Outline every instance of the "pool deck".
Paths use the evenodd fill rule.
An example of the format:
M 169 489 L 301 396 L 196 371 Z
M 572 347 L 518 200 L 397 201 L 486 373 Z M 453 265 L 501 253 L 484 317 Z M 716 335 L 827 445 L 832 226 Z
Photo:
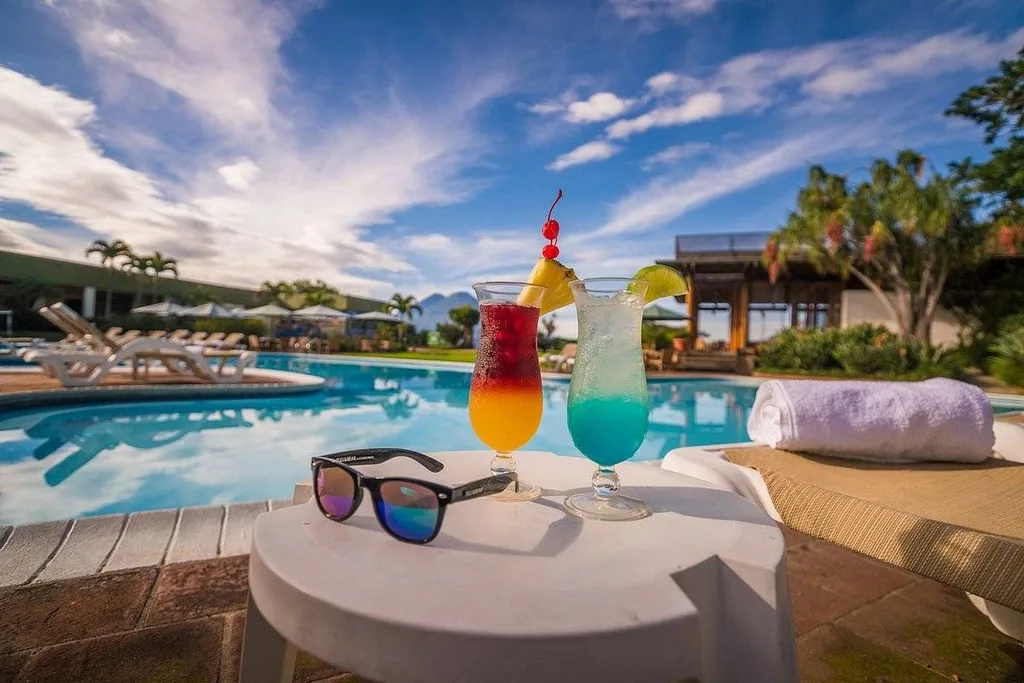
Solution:
M 236 555 L 150 567 L 121 568 L 82 578 L 30 583 L 24 586 L 0 589 L 0 680 L 15 683 L 116 683 L 153 680 L 156 670 L 162 683 L 237 682 L 247 593 L 248 556 Z M 997 632 L 959 591 L 783 528 L 787 546 L 787 561 L 802 683 L 936 683 L 958 681 L 969 683 L 1019 683 L 1024 680 L 1024 648 Z M 294 680 L 299 683 L 360 683 L 364 679 L 342 672 L 300 652 Z

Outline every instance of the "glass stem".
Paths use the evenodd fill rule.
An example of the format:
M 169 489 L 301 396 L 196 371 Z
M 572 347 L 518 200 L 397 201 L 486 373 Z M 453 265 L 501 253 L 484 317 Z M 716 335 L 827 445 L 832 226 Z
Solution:
M 496 451 L 495 455 L 492 459 L 490 466 L 492 476 L 516 472 L 516 461 L 509 452 L 504 452 Z M 519 484 L 517 481 L 513 489 L 517 492 L 519 491 Z
M 620 485 L 620 479 L 618 474 L 613 467 L 602 467 L 595 470 L 592 480 L 592 485 L 598 498 L 607 499 L 613 498 L 617 495 Z

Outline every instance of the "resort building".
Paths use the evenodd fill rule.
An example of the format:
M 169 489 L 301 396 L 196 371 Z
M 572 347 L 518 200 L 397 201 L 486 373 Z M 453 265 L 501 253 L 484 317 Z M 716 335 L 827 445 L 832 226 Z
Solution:
M 126 315 L 132 308 L 168 298 L 182 301 L 199 291 L 221 302 L 249 307 L 257 305 L 259 298 L 258 290 L 168 277 L 150 277 L 80 262 L 48 258 L 0 250 L 0 308 L 32 309 L 37 300 L 63 301 L 86 317 L 92 319 L 105 313 L 107 291 L 111 293 L 111 312 L 115 315 Z M 353 313 L 379 311 L 386 305 L 383 301 L 341 294 L 326 302 L 333 307 Z
M 676 268 L 687 278 L 691 295 L 679 299 L 688 306 L 690 351 L 703 349 L 733 355 L 761 339 L 752 334 L 751 323 L 755 313 L 770 314 L 785 327 L 808 328 L 843 328 L 865 322 L 879 324 L 895 329 L 895 322 L 878 298 L 853 276 L 847 278 L 819 273 L 810 262 L 791 256 L 786 269 L 773 285 L 762 262 L 762 255 L 770 233 L 766 232 L 678 235 L 675 242 L 675 257 L 658 262 Z M 729 317 L 727 339 L 717 345 L 701 344 L 701 314 L 727 312 Z M 934 344 L 957 344 L 960 325 L 949 311 L 939 308 L 930 334 Z M 1007 257 L 994 259 L 977 275 L 983 279 L 1005 264 Z

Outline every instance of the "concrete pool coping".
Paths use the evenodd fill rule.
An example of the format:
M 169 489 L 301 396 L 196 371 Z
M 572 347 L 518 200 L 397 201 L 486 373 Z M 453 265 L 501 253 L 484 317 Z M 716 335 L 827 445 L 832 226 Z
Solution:
M 224 384 L 145 384 L 81 387 L 68 387 L 0 393 L 0 410 L 72 405 L 96 402 L 119 402 L 268 396 L 283 396 L 315 392 L 323 388 L 325 382 L 324 378 L 298 372 L 258 368 L 252 373 L 271 381 Z M 0 369 L 0 379 L 6 374 L 42 374 L 41 369 L 34 367 Z M 130 368 L 113 368 L 112 374 L 130 374 Z

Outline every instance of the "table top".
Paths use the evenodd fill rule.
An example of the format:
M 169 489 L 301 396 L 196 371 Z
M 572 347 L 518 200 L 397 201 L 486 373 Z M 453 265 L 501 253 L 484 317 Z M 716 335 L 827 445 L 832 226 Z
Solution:
M 647 501 L 656 512 L 651 518 L 629 522 L 604 522 L 580 519 L 565 512 L 561 501 L 569 494 L 588 489 L 594 465 L 587 460 L 544 453 L 517 453 L 521 476 L 546 488 L 542 499 L 529 503 L 504 503 L 481 498 L 449 506 L 441 533 L 431 545 L 419 546 L 397 542 L 379 528 L 367 496 L 354 517 L 342 524 L 322 518 L 313 502 L 259 516 L 255 526 L 252 553 L 256 575 L 252 578 L 254 597 L 259 603 L 263 577 L 276 587 L 286 584 L 326 608 L 423 629 L 438 629 L 438 615 L 459 611 L 458 622 L 444 627 L 500 635 L 559 636 L 602 630 L 630 629 L 672 618 L 692 608 L 670 578 L 714 556 L 773 574 L 784 558 L 784 542 L 775 523 L 747 501 L 699 480 L 649 465 L 628 463 L 619 466 L 623 493 Z M 374 476 L 407 475 L 457 485 L 486 475 L 490 453 L 478 451 L 433 454 L 447 466 L 435 476 L 405 457 L 363 470 Z

